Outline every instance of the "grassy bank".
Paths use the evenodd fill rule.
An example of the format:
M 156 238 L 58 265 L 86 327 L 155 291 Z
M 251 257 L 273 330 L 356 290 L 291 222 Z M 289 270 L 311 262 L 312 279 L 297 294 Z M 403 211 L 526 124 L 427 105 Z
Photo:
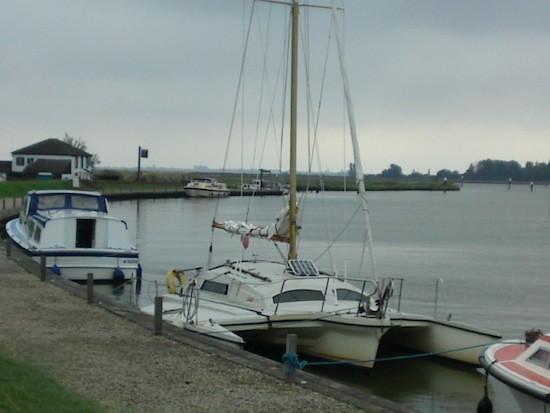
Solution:
M 130 180 L 116 181 L 95 181 L 88 185 L 82 181 L 80 189 L 87 190 L 95 190 L 106 193 L 119 193 L 182 190 L 185 183 L 195 176 L 204 176 L 200 174 L 188 174 L 177 180 L 171 180 L 164 177 L 157 181 L 147 176 L 140 182 Z M 459 190 L 458 185 L 449 182 L 446 186 L 443 182 L 425 181 L 417 181 L 365 180 L 367 191 L 396 191 L 413 190 L 430 191 Z M 71 181 L 55 180 L 44 181 L 36 180 L 16 180 L 12 181 L 0 182 L 0 198 L 15 197 L 22 197 L 31 189 L 71 189 Z M 323 188 L 328 191 L 356 191 L 355 181 L 341 177 L 324 177 L 322 180 L 299 176 L 297 180 L 298 191 L 317 191 Z M 236 189 L 240 187 L 241 183 L 251 183 L 255 178 L 254 174 L 242 176 L 237 174 L 209 174 L 209 176 L 226 183 L 229 188 Z M 287 184 L 284 178 L 277 181 L 282 184 Z
M 46 413 L 104 413 L 108 412 L 94 402 L 82 398 L 75 393 L 61 386 L 46 373 L 30 365 L 6 356 L 0 353 L 0 412 Z

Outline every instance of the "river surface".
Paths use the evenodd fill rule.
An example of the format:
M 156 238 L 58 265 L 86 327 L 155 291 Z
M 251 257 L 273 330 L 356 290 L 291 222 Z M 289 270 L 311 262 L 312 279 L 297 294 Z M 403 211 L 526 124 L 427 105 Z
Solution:
M 550 191 L 544 186 L 513 185 L 510 189 L 505 185 L 466 184 L 459 192 L 370 192 L 368 197 L 374 262 L 372 266 L 368 254 L 362 255 L 361 248 L 364 233 L 360 214 L 356 214 L 356 195 L 351 193 L 308 194 L 304 209 L 299 251 L 302 258 L 315 258 L 326 248 L 328 236 L 344 243 L 331 256 L 325 254 L 318 260 L 354 277 L 362 256 L 368 274 L 375 272 L 378 278 L 395 277 L 403 279 L 402 311 L 434 314 L 443 317 L 451 314 L 454 319 L 497 330 L 506 338 L 522 338 L 525 330 L 534 327 L 550 332 L 550 304 L 546 296 L 550 291 Z M 244 256 L 239 239 L 221 231 L 211 232 L 212 218 L 242 220 L 250 209 L 249 222 L 271 223 L 283 206 L 283 197 L 244 198 L 232 197 L 220 201 L 201 199 L 178 199 L 111 202 L 112 213 L 126 220 L 140 250 L 144 281 L 136 303 L 141 306 L 149 304 L 157 291 L 165 293 L 165 275 L 169 268 L 189 268 L 207 265 L 209 245 L 213 237 L 214 264 L 230 259 L 251 258 L 251 254 L 278 259 L 279 253 L 267 242 L 253 239 Z M 475 368 L 436 359 L 425 358 L 380 363 L 367 375 L 364 370 L 345 367 L 307 366 L 308 371 L 337 380 L 391 400 L 407 404 L 425 413 L 474 412 L 483 393 L 484 375 Z M 495 413 L 516 413 L 518 409 L 507 388 L 490 379 L 489 390 Z M 121 300 L 136 299 L 127 287 L 125 292 L 115 292 Z M 352 221 L 351 228 L 340 234 L 341 225 Z M 438 293 L 435 307 L 436 284 Z

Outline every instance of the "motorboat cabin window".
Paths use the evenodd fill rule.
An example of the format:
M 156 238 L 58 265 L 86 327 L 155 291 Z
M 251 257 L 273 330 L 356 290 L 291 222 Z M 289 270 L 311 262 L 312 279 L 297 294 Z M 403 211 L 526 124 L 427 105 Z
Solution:
M 550 351 L 545 349 L 541 348 L 532 355 L 528 360 L 548 370 L 550 370 Z
M 93 248 L 95 239 L 95 219 L 77 219 L 76 228 L 76 248 Z
M 324 301 L 325 298 L 323 293 L 318 290 L 311 290 L 300 289 L 296 290 L 292 290 L 283 292 L 274 296 L 273 301 L 274 304 L 283 303 L 293 302 L 310 301 Z
M 219 294 L 226 295 L 227 295 L 228 289 L 228 284 L 221 283 L 208 280 L 205 280 L 201 287 L 201 290 L 207 291 Z
M 319 270 L 313 262 L 309 260 L 289 260 L 288 264 L 293 274 L 299 276 L 319 276 Z
M 33 238 L 35 242 L 39 243 L 40 241 L 41 231 L 42 231 L 40 226 L 36 226 L 34 230 Z
M 97 210 L 99 209 L 98 204 L 98 198 L 89 196 L 72 196 L 71 199 L 72 208 L 76 209 Z
M 44 195 L 39 197 L 37 209 L 39 210 L 58 209 L 65 209 L 65 196 L 62 194 L 58 195 Z
M 336 291 L 338 300 L 349 301 L 367 301 L 368 297 L 359 293 L 359 292 L 353 290 L 347 289 L 337 289 Z

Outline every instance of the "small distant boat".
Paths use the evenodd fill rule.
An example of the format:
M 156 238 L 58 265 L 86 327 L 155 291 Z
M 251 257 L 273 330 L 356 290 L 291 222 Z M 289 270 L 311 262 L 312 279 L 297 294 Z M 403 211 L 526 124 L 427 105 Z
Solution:
M 481 364 L 487 373 L 508 386 L 523 413 L 541 413 L 550 411 L 550 334 L 543 335 L 539 330 L 525 332 L 527 341 L 508 341 L 492 345 L 486 349 L 480 358 Z M 534 337 L 528 338 L 534 333 Z
M 268 194 L 283 195 L 288 195 L 289 191 L 286 187 L 278 182 L 272 181 L 268 181 L 260 179 L 255 179 L 252 183 L 248 183 L 242 184 L 240 188 L 243 193 L 254 193 L 262 195 Z
M 94 281 L 108 281 L 115 282 L 140 276 L 139 251 L 131 244 L 126 222 L 110 215 L 107 199 L 98 192 L 67 190 L 33 190 L 26 194 L 19 216 L 6 224 L 6 232 L 17 246 L 39 263 L 44 256 L 46 260 L 46 267 L 63 278 L 75 281 L 85 281 L 89 273 L 93 274 Z
M 194 178 L 184 187 L 186 195 L 189 197 L 206 198 L 216 198 L 227 197 L 230 195 L 230 191 L 227 187 L 225 183 L 220 182 L 213 178 L 206 177 L 202 178 Z

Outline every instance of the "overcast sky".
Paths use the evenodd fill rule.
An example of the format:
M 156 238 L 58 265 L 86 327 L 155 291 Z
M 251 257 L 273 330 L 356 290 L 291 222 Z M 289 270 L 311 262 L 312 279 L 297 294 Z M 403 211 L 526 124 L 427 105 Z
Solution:
M 149 157 L 141 165 L 189 168 L 199 164 L 215 168 L 223 166 L 242 58 L 244 31 L 252 0 L 0 0 L 0 160 L 10 160 L 12 151 L 47 138 L 63 138 L 66 133 L 87 143 L 88 151 L 99 156 L 102 167 L 136 166 L 138 145 L 149 149 Z M 500 0 L 345 0 L 343 22 L 347 64 L 365 172 L 377 173 L 394 163 L 400 165 L 405 173 L 436 171 L 445 168 L 464 172 L 470 164 L 485 159 L 550 162 L 550 1 Z M 319 166 L 324 170 L 340 171 L 350 160 L 335 159 L 342 140 L 335 136 L 342 127 L 342 119 L 336 115 L 333 124 L 319 123 L 331 132 L 321 139 L 321 153 L 332 155 Z M 327 24 L 330 12 L 317 10 L 308 17 Z M 327 41 L 326 33 L 315 28 L 310 36 L 324 46 Z M 230 168 L 242 165 L 238 151 L 227 159 Z M 277 162 L 264 155 L 261 167 L 276 168 Z M 251 37 L 267 36 L 267 29 L 251 31 Z M 284 6 L 262 5 L 264 16 L 268 8 L 284 10 Z M 247 96 L 259 92 L 250 85 Z M 332 100 L 341 105 L 341 96 L 332 96 Z M 273 26 L 282 26 L 281 20 L 273 20 Z M 259 165 L 246 160 L 243 166 Z M 322 72 L 322 63 L 312 63 Z

